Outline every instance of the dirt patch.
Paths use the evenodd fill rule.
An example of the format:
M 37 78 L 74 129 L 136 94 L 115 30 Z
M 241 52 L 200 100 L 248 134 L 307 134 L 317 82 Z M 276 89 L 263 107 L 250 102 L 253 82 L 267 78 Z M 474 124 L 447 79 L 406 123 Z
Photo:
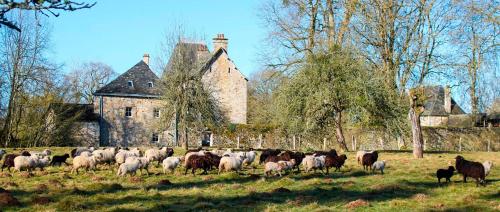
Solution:
M 313 201 L 314 199 L 314 197 L 312 196 L 308 196 L 301 195 L 297 196 L 294 200 L 289 201 L 288 203 L 295 206 L 301 206 L 309 203 Z
M 413 195 L 412 199 L 416 200 L 417 201 L 421 201 L 419 202 L 424 201 L 428 198 L 428 195 L 422 193 L 418 193 L 418 194 Z
M 139 183 L 145 181 L 140 177 L 134 176 L 129 179 L 131 183 Z
M 334 180 L 330 178 L 326 179 L 325 179 L 322 181 L 326 184 L 330 184 L 333 183 Z
M 50 173 L 48 171 L 44 170 L 39 172 L 41 176 L 47 175 Z
M 277 188 L 273 190 L 272 189 L 272 193 L 290 193 L 291 191 L 289 189 L 281 187 Z
M 35 192 L 40 194 L 41 193 L 47 193 L 49 189 L 47 185 L 45 184 L 40 184 L 36 186 L 35 191 Z
M 97 182 L 103 181 L 104 179 L 104 177 L 99 176 L 96 175 L 92 176 L 92 179 L 91 177 L 92 181 Z
M 339 183 L 341 187 L 346 188 L 352 187 L 355 183 L 354 181 L 348 181 L 344 182 L 341 182 Z
M 214 179 L 212 176 L 205 176 L 201 178 L 203 179 L 201 180 L 206 181 L 210 181 Z
M 232 183 L 231 188 L 236 190 L 237 189 L 241 189 L 246 188 L 242 185 L 240 184 L 233 184 Z
M 87 192 L 79 189 L 80 188 L 74 187 L 73 187 L 70 192 L 71 194 L 78 195 L 83 195 L 87 194 Z
M 0 193 L 0 206 L 4 207 L 11 206 L 19 206 L 20 204 L 19 200 L 15 198 L 12 194 L 4 192 L 5 193 Z
M 12 175 L 8 173 L 2 172 L 1 174 L 0 172 L 0 177 L 12 177 Z
M 357 199 L 359 200 L 352 201 L 345 205 L 346 208 L 352 209 L 360 207 L 369 206 L 369 202 L 366 201 L 362 199 Z
M 2 188 L 0 188 L 0 193 L 10 193 L 10 191 Z
M 51 186 L 58 188 L 63 188 L 64 186 L 64 184 L 63 184 L 59 181 L 55 179 L 51 179 L 48 181 Z
M 61 176 L 62 179 L 74 179 L 72 177 L 65 173 L 62 173 Z
M 169 180 L 165 179 L 164 180 L 160 180 L 158 183 L 158 186 L 163 186 L 172 185 L 172 184 Z
M 3 184 L 6 186 L 4 187 L 19 187 L 18 184 L 17 184 L 13 182 L 7 182 Z
M 257 180 L 261 178 L 261 176 L 257 174 L 249 174 L 249 177 L 248 178 L 252 180 Z
M 28 172 L 22 172 L 21 171 L 20 176 L 24 178 L 29 178 L 34 176 L 32 173 Z
M 48 197 L 33 197 L 31 201 L 32 204 L 43 205 L 49 204 L 50 203 L 54 201 Z

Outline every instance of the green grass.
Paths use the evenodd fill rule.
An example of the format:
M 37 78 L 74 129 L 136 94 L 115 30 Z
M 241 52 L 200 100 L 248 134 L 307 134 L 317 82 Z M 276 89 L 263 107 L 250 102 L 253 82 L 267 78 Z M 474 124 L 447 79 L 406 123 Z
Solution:
M 9 176 L 0 176 L 0 187 L 10 190 L 15 197 L 20 200 L 22 206 L 16 207 L 0 208 L 4 211 L 77 211 L 81 210 L 100 211 L 181 211 L 189 210 L 200 211 L 214 210 L 219 211 L 328 211 L 349 210 L 347 204 L 360 198 L 369 204 L 350 209 L 362 211 L 424 211 L 441 210 L 464 211 L 500 211 L 500 170 L 495 167 L 487 178 L 488 183 L 486 187 L 476 187 L 473 178 L 467 183 L 461 183 L 461 177 L 455 175 L 450 183 L 439 186 L 434 175 L 437 168 L 446 168 L 457 154 L 426 154 L 424 159 L 413 161 L 411 153 L 392 153 L 384 152 L 379 155 L 379 160 L 386 160 L 388 164 L 384 175 L 377 174 L 373 175 L 364 172 L 354 159 L 354 153 L 348 153 L 347 166 L 342 168 L 342 173 L 337 172 L 326 176 L 319 174 L 293 173 L 281 178 L 277 177 L 263 178 L 261 166 L 256 165 L 255 169 L 249 168 L 239 174 L 229 173 L 218 175 L 216 171 L 212 171 L 207 175 L 183 175 L 183 167 L 177 169 L 175 174 L 162 175 L 160 167 L 149 168 L 153 174 L 134 177 L 116 177 L 115 166 L 112 172 L 109 168 L 101 167 L 95 174 L 91 173 L 70 174 L 70 167 L 48 167 L 45 173 L 37 170 L 34 176 L 27 178 L 16 172 Z M 466 159 L 478 161 L 492 160 L 497 167 L 500 163 L 500 153 L 482 153 L 461 153 Z M 50 201 L 46 204 L 37 204 L 32 200 L 40 197 L 48 197 Z M 51 148 L 57 154 L 68 152 L 70 148 Z M 172 185 L 158 185 L 159 180 L 170 180 Z M 291 190 L 282 192 L 273 191 L 278 188 L 285 188 Z M 175 154 L 181 154 L 182 150 L 177 150 Z M 43 190 L 44 185 L 49 188 Z

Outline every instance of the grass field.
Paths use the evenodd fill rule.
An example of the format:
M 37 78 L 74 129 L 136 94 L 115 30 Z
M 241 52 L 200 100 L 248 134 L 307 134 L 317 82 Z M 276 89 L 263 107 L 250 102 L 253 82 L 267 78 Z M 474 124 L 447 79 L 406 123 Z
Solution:
M 461 182 L 462 177 L 455 174 L 451 183 L 439 186 L 435 177 L 435 169 L 447 167 L 449 162 L 454 161 L 455 153 L 426 154 L 424 159 L 413 161 L 411 153 L 394 153 L 382 152 L 379 156 L 379 160 L 386 160 L 388 164 L 384 174 L 369 174 L 363 171 L 361 166 L 357 165 L 353 153 L 348 153 L 348 160 L 341 173 L 337 172 L 326 176 L 320 173 L 293 173 L 283 177 L 275 177 L 263 178 L 262 167 L 257 165 L 253 168 L 248 168 L 239 174 L 229 173 L 218 175 L 215 170 L 206 175 L 183 175 L 184 171 L 183 167 L 178 168 L 175 174 L 162 175 L 160 167 L 149 168 L 152 174 L 133 177 L 116 177 L 115 169 L 101 168 L 94 173 L 70 174 L 70 167 L 49 167 L 43 172 L 37 170 L 30 178 L 24 174 L 3 172 L 0 176 L 0 187 L 9 190 L 13 196 L 20 201 L 20 206 L 0 208 L 4 211 L 77 211 L 83 210 L 98 211 L 205 211 L 210 210 L 221 211 L 336 211 L 340 210 L 381 211 L 500 211 L 500 170 L 495 166 L 487 179 L 487 187 L 476 187 L 474 180 L 470 179 L 467 183 Z M 497 167 L 500 163 L 500 153 L 482 153 L 461 153 L 466 159 L 478 161 L 492 160 Z M 51 148 L 57 154 L 69 152 L 69 148 Z M 163 180 L 168 180 L 172 184 L 164 185 L 158 183 Z M 176 155 L 183 154 L 182 150 L 176 149 Z M 8 149 L 10 153 L 15 151 Z

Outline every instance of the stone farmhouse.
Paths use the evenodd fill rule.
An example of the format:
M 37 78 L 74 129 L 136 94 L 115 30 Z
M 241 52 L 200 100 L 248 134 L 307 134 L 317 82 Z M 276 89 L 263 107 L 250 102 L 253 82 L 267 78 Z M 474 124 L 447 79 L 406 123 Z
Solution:
M 169 143 L 174 139 L 173 134 L 167 129 L 161 129 L 159 123 L 162 114 L 160 109 L 164 103 L 160 98 L 163 92 L 158 88 L 160 78 L 149 68 L 149 55 L 145 54 L 142 60 L 117 78 L 94 93 L 94 112 L 99 115 L 99 144 L 104 145 L 120 146 L 143 145 L 159 145 Z M 222 110 L 230 122 L 237 124 L 247 124 L 247 79 L 238 69 L 234 63 L 229 57 L 227 50 L 228 40 L 223 34 L 219 34 L 213 40 L 214 51 L 210 52 L 204 43 L 189 43 L 183 41 L 182 45 L 196 45 L 196 60 L 204 60 L 200 69 L 204 86 L 211 91 L 219 103 Z
M 465 112 L 462 109 L 451 96 L 451 89 L 447 86 L 448 87 L 436 86 L 429 86 L 424 88 L 424 92 L 427 98 L 424 104 L 425 109 L 420 118 L 421 126 L 432 127 L 445 127 L 451 125 L 467 116 Z

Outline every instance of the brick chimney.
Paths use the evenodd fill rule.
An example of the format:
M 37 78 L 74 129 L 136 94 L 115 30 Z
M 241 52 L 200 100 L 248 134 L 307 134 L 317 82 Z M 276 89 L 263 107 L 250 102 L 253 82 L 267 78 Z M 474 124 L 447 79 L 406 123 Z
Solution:
M 449 86 L 446 86 L 444 89 L 444 108 L 446 112 L 446 113 L 450 114 L 451 112 L 451 90 Z
M 228 39 L 224 37 L 224 34 L 217 34 L 217 35 L 214 39 L 213 37 L 213 42 L 214 52 L 215 52 L 220 49 L 218 48 L 224 48 L 227 52 L 228 48 Z
M 149 61 L 150 57 L 149 54 L 145 53 L 143 56 L 143 62 L 147 64 L 149 67 Z

